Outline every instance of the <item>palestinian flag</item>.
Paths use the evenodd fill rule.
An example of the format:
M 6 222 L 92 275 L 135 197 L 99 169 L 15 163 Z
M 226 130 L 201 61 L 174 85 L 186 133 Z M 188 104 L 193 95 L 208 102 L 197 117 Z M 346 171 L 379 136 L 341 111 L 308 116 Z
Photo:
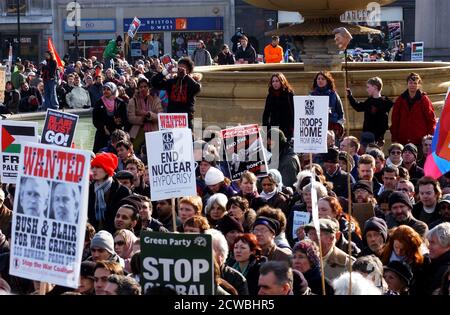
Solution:
M 25 141 L 32 142 L 36 142 L 36 128 L 33 126 L 23 126 L 2 124 L 1 134 L 1 138 L 2 152 L 5 153 L 14 153 L 19 154 L 21 151 L 21 142 Z

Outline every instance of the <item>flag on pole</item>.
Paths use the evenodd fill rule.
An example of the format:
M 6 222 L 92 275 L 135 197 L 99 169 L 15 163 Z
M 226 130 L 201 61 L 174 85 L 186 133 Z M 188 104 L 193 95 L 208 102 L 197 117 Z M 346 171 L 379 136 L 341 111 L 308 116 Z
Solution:
M 52 41 L 51 37 L 48 37 L 48 49 L 53 55 L 57 63 L 58 68 L 64 68 L 64 64 L 60 57 L 59 56 L 56 50 Z
M 437 179 L 437 178 L 450 171 L 450 97 L 447 97 L 438 124 L 437 124 L 433 138 L 431 152 L 428 156 L 425 163 L 424 167 L 425 175 L 430 176 Z
M 130 25 L 128 32 L 128 36 L 129 35 L 131 39 L 133 39 L 141 25 L 141 21 L 136 17 L 135 16 L 131 24 Z

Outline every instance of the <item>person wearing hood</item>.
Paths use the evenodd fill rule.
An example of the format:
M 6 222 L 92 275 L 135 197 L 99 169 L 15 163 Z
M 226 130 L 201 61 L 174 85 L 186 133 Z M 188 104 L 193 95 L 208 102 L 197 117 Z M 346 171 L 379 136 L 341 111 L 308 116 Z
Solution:
M 400 143 L 404 145 L 408 143 L 412 143 L 417 146 L 420 146 L 423 137 L 429 134 L 433 135 L 436 125 L 436 117 L 433 105 L 429 97 L 420 89 L 422 84 L 422 79 L 418 73 L 410 73 L 406 79 L 407 84 L 407 88 L 396 100 L 394 104 L 391 120 L 391 125 L 390 129 L 392 136 L 392 141 Z
M 97 231 L 102 229 L 112 233 L 115 231 L 114 220 L 119 207 L 120 200 L 130 195 L 131 191 L 126 187 L 121 185 L 117 180 L 113 178 L 115 169 L 117 168 L 118 162 L 117 156 L 111 153 L 100 153 L 91 162 L 91 166 L 93 181 L 89 187 L 88 216 L 89 221 Z
M 108 142 L 112 133 L 117 129 L 124 129 L 128 125 L 127 118 L 127 112 L 126 105 L 117 98 L 117 87 L 113 82 L 109 82 L 103 85 L 103 96 L 98 100 L 93 109 L 92 118 L 94 126 L 97 129 L 95 135 L 93 150 L 95 154 L 102 148 L 108 146 Z
M 203 40 L 199 40 L 197 46 L 197 47 L 194 51 L 192 56 L 192 60 L 194 61 L 195 66 L 208 66 L 212 65 L 212 60 L 210 52 L 206 49 L 206 46 Z
M 80 81 L 80 77 L 76 74 L 75 73 L 74 80 L 74 87 L 71 91 L 71 92 L 66 95 L 66 102 L 69 107 L 69 108 L 73 109 L 86 108 L 90 108 L 91 106 L 91 99 L 89 93 L 86 89 L 82 87 Z
M 114 235 L 114 250 L 120 258 L 124 259 L 125 265 L 124 270 L 129 273 L 131 272 L 130 262 L 133 255 L 134 254 L 133 249 L 134 244 L 138 239 L 133 233 L 132 231 L 125 229 L 121 229 L 116 231 Z
M 286 215 L 288 212 L 289 198 L 286 194 L 282 192 L 283 183 L 281 174 L 276 170 L 270 169 L 267 176 L 261 179 L 262 192 L 261 192 L 260 196 L 265 202 L 269 206 L 273 208 L 280 208 Z
M 277 169 L 281 175 L 283 183 L 286 187 L 292 187 L 296 183 L 297 179 L 297 175 L 301 170 L 301 165 L 297 155 L 293 150 L 288 141 L 283 131 L 277 128 L 272 128 L 268 131 L 267 140 L 267 149 L 270 149 L 272 153 L 273 153 L 270 164 L 275 163 L 274 156 L 275 152 L 272 152 L 276 147 L 277 142 L 278 144 L 278 165 Z

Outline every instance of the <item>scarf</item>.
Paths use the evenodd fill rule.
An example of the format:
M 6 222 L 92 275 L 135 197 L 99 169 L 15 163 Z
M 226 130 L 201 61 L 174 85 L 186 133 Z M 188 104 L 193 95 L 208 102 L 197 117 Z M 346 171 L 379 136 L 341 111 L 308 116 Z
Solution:
M 271 192 L 270 193 L 266 193 L 263 191 L 261 192 L 260 197 L 262 198 L 266 201 L 270 199 L 278 192 L 276 188 Z
M 104 96 L 101 97 L 101 98 L 107 110 L 107 112 L 112 113 L 114 112 L 115 106 L 115 99 L 114 97 L 110 99 L 109 99 Z
M 390 261 L 389 259 L 390 262 L 393 261 L 407 262 L 407 260 L 405 256 L 398 256 L 395 252 L 393 249 L 390 257 Z
M 101 221 L 105 219 L 105 214 L 107 207 L 104 197 L 105 193 L 109 191 L 111 187 L 113 180 L 110 176 L 104 182 L 100 184 L 96 182 L 94 184 L 94 189 L 96 197 L 95 204 L 95 216 L 97 221 Z

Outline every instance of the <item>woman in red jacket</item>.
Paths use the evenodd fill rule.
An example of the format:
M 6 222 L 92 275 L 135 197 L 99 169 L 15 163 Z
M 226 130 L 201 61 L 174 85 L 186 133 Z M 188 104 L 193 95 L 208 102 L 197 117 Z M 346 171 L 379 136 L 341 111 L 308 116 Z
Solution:
M 399 96 L 395 102 L 392 115 L 392 122 L 390 130 L 392 135 L 392 141 L 400 143 L 404 145 L 410 142 L 420 147 L 422 137 L 428 134 L 434 134 L 436 123 L 436 119 L 434 109 L 431 101 L 426 94 L 420 90 L 422 79 L 417 73 L 411 73 L 407 78 L 407 83 L 408 87 L 406 91 Z

